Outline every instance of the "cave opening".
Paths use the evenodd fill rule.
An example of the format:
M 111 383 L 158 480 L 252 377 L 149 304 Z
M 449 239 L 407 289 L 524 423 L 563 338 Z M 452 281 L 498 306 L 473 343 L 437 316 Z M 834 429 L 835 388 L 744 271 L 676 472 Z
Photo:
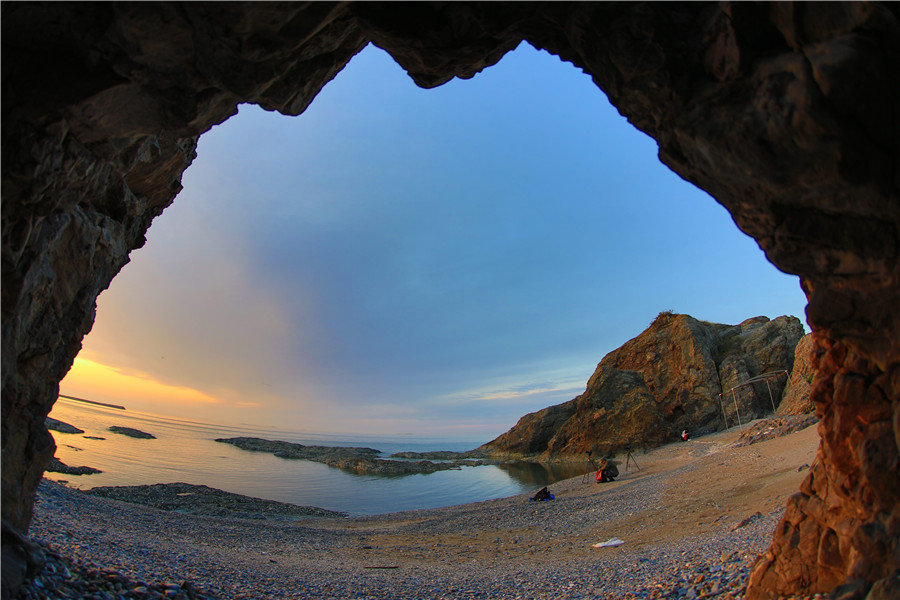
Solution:
M 800 492 L 792 497 L 769 551 L 754 571 L 747 596 L 753 599 L 832 590 L 843 582 L 842 598 L 896 596 L 897 484 L 897 418 L 898 293 L 896 148 L 889 123 L 896 123 L 897 8 L 877 3 L 770 4 L 466 3 L 410 4 L 403 14 L 382 3 L 246 4 L 126 4 L 57 3 L 4 5 L 3 454 L 4 571 L 9 564 L 6 525 L 27 532 L 36 486 L 53 450 L 43 420 L 93 318 L 94 301 L 142 241 L 151 220 L 173 199 L 199 133 L 224 120 L 240 102 L 255 102 L 296 115 L 369 40 L 385 48 L 425 87 L 482 70 L 524 39 L 582 66 L 631 121 L 658 141 L 663 162 L 716 197 L 780 270 L 799 274 L 809 301 L 806 315 L 816 335 L 817 377 L 813 395 L 821 418 L 819 454 Z
M 602 356 L 638 334 L 663 307 L 709 321 L 735 323 L 754 316 L 802 315 L 805 298 L 795 277 L 778 272 L 710 197 L 659 163 L 655 141 L 627 124 L 586 75 L 552 55 L 524 44 L 472 80 L 455 80 L 431 90 L 419 90 L 385 52 L 371 45 L 354 58 L 300 117 L 288 117 L 243 104 L 239 113 L 203 136 L 178 198 L 153 224 L 147 241 L 98 300 L 98 317 L 60 393 L 191 418 L 260 425 L 294 423 L 300 432 L 422 434 L 480 445 L 505 431 L 523 414 L 574 398 Z

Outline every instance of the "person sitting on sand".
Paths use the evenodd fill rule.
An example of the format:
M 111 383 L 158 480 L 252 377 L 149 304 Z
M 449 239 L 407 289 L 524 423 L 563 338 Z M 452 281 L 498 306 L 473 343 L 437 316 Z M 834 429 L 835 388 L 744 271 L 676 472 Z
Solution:
M 614 463 L 604 458 L 600 460 L 598 469 L 596 473 L 596 479 L 597 483 L 603 483 L 613 481 L 619 474 L 617 467 Z
M 690 437 L 688 432 L 685 428 L 682 433 L 682 437 L 683 441 L 689 441 Z

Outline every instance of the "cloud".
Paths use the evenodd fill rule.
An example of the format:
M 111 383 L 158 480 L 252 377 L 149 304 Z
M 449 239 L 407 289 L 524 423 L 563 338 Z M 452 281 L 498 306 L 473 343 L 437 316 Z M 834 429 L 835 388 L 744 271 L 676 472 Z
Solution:
M 755 243 L 738 232 L 722 207 L 658 163 L 656 142 L 627 124 L 585 75 L 549 55 L 524 45 L 487 72 L 428 91 L 417 89 L 391 58 L 373 46 L 360 53 L 299 118 L 293 119 L 250 106 L 200 138 L 197 158 L 183 177 L 184 191 L 154 223 L 147 241 L 99 300 L 97 322 L 84 343 L 83 356 L 99 364 L 218 399 L 205 416 L 209 421 L 272 424 L 307 431 L 502 431 L 527 412 L 565 401 L 581 393 L 598 360 L 645 328 L 660 310 L 672 309 L 719 322 L 739 322 L 752 315 L 791 313 L 787 288 L 802 307 L 800 287 L 767 264 Z
M 500 390 L 482 394 L 476 398 L 479 401 L 506 401 L 519 400 L 526 397 L 538 395 L 570 393 L 574 396 L 583 391 L 583 386 L 559 385 L 539 384 L 541 385 L 528 386 L 521 388 Z
M 80 356 L 75 359 L 72 369 L 61 383 L 60 390 L 66 394 L 88 399 L 128 405 L 134 401 L 140 404 L 161 402 L 177 405 L 221 405 L 221 400 L 197 389 L 165 383 L 146 373 L 112 367 Z

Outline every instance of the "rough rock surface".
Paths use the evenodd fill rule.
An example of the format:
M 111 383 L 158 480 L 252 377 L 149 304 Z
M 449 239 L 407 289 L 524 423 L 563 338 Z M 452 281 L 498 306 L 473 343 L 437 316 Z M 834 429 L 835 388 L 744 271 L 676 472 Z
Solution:
M 144 241 L 146 229 L 179 192 L 181 175 L 194 158 L 197 136 L 233 114 L 239 101 L 299 115 L 323 86 L 370 40 L 388 51 L 421 86 L 433 86 L 489 67 L 523 40 L 583 68 L 629 121 L 659 142 L 661 161 L 714 196 L 782 271 L 799 275 L 809 302 L 806 318 L 814 331 L 866 364 L 866 379 L 886 379 L 877 389 L 895 414 L 900 401 L 900 125 L 900 7 L 890 2 L 792 3 L 408 3 L 401 12 L 391 3 L 9 3 L 2 6 L 2 359 L 2 512 L 10 526 L 26 530 L 38 481 L 55 448 L 43 422 L 93 320 L 96 298 Z M 841 531 L 876 504 L 895 499 L 881 487 L 850 488 L 851 492 L 819 489 Z M 846 573 L 855 554 L 829 552 L 832 537 L 825 537 L 793 560 L 811 562 L 816 547 Z M 823 449 L 828 447 L 826 426 L 840 428 L 871 404 L 868 397 L 836 410 L 841 419 L 823 419 Z M 813 387 L 812 398 L 824 414 L 840 401 L 840 387 Z M 856 468 L 823 450 L 822 469 L 851 478 Z M 774 575 L 759 579 L 764 589 L 801 589 L 807 579 L 783 580 Z M 900 436 L 866 429 L 867 448 L 890 443 L 895 453 Z M 875 572 L 853 571 L 867 590 Z M 812 515 L 821 509 L 802 504 L 792 511 Z M 896 538 L 877 552 L 897 552 Z M 873 548 L 854 545 L 853 553 L 871 553 Z
M 822 439 L 816 458 L 799 492 L 790 498 L 785 515 L 777 527 L 773 544 L 752 573 L 747 599 L 752 600 L 779 598 L 799 589 L 815 592 L 829 592 L 841 585 L 840 598 L 864 598 L 872 583 L 880 581 L 877 587 L 887 589 L 900 573 L 900 552 L 896 549 L 900 535 L 900 454 L 897 449 L 900 436 L 900 409 L 897 399 L 900 377 L 895 370 L 893 379 L 844 344 L 817 337 L 814 366 L 817 370 L 812 395 L 820 421 L 818 429 Z
M 589 381 L 583 394 L 572 400 L 525 416 L 508 432 L 479 448 L 490 456 L 542 460 L 583 459 L 585 452 L 611 455 L 627 448 L 652 447 L 675 440 L 683 428 L 697 434 L 726 428 L 773 412 L 772 399 L 781 397 L 787 377 L 745 386 L 728 395 L 729 389 L 765 372 L 791 372 L 795 348 L 803 333 L 803 326 L 796 317 L 755 317 L 735 326 L 698 321 L 690 315 L 660 314 L 647 330 L 604 357 Z M 724 402 L 719 397 L 724 391 L 727 395 Z
M 794 358 L 794 364 L 789 383 L 785 388 L 781 402 L 778 406 L 776 415 L 798 415 L 812 413 L 816 410 L 810 396 L 813 381 L 816 372 L 813 366 L 814 360 L 813 352 L 815 348 L 813 333 L 804 336 L 797 345 Z

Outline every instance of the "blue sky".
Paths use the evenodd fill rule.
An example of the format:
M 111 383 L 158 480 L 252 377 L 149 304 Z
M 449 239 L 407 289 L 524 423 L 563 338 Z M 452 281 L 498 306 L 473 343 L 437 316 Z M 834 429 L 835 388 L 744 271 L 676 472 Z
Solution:
M 184 190 L 152 227 L 146 244 L 100 297 L 96 325 L 85 341 L 81 359 L 144 383 L 145 398 L 116 397 L 116 404 L 210 421 L 272 425 L 304 431 L 430 434 L 485 441 L 507 430 L 522 414 L 576 397 L 602 357 L 645 329 L 661 310 L 673 310 L 713 322 L 736 323 L 753 316 L 804 315 L 805 300 L 797 278 L 776 271 L 752 239 L 739 232 L 724 207 L 658 162 L 656 142 L 627 123 L 581 70 L 524 44 L 472 80 L 454 80 L 434 90 L 419 89 L 386 53 L 370 45 L 327 85 L 304 114 L 293 119 L 245 104 L 238 115 L 201 137 L 197 158 L 183 178 Z M 85 372 L 62 382 L 62 393 L 109 401 L 121 394 Z

